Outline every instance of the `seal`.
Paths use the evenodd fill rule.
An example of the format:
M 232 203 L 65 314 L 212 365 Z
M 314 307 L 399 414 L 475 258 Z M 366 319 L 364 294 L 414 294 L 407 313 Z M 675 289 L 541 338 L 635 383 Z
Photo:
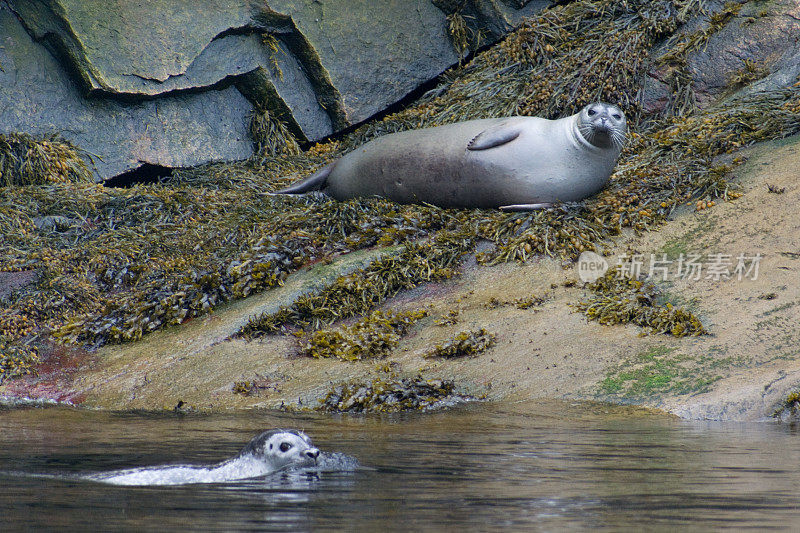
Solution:
M 222 482 L 261 476 L 292 467 L 314 466 L 321 452 L 312 445 L 310 438 L 301 431 L 282 429 L 276 429 L 264 432 L 254 438 L 233 458 L 210 466 L 196 465 L 168 465 L 129 469 L 85 476 L 89 479 L 117 485 L 169 485 Z
M 590 104 L 574 115 L 556 120 L 523 116 L 473 120 L 430 128 L 400 132 L 376 138 L 330 164 L 311 176 L 275 194 L 299 194 L 317 190 L 338 200 L 369 196 L 381 196 L 400 203 L 427 203 L 446 208 L 499 208 L 505 210 L 531 210 L 562 202 L 579 201 L 600 191 L 607 183 L 619 157 L 626 133 L 626 119 L 619 107 L 600 102 Z

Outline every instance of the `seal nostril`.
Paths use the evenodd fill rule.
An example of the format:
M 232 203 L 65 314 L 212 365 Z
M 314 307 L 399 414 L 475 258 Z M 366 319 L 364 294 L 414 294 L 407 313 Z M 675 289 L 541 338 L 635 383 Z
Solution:
M 310 450 L 306 452 L 306 454 L 307 456 L 313 459 L 317 459 L 317 458 L 319 455 L 319 450 Z

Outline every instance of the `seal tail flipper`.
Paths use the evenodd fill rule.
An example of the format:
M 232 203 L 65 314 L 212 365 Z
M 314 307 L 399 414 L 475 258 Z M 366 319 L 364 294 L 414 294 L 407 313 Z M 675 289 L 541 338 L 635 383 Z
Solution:
M 520 204 L 500 206 L 499 209 L 505 212 L 519 212 L 530 211 L 552 207 L 555 204 L 549 203 L 537 203 L 533 204 Z
M 334 167 L 335 163 L 334 162 L 327 165 L 312 175 L 283 189 L 274 192 L 273 194 L 300 194 L 312 191 L 324 189 L 327 179 Z
M 467 149 L 472 151 L 488 149 L 502 145 L 512 141 L 520 135 L 521 131 L 520 128 L 503 121 L 503 123 L 488 128 L 477 135 L 467 144 Z

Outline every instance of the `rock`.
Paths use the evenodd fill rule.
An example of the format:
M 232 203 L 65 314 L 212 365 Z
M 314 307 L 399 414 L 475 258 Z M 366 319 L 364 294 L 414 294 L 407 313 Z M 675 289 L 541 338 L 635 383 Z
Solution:
M 394 2 L 319 0 L 312 2 L 297 0 L 205 0 L 199 5 L 176 0 L 140 2 L 96 0 L 0 0 L 3 47 L 0 51 L 0 81 L 7 90 L 0 94 L 0 132 L 58 133 L 96 156 L 95 169 L 100 180 L 149 164 L 169 167 L 197 165 L 211 161 L 244 159 L 253 153 L 246 121 L 255 106 L 284 121 L 300 141 L 314 141 L 365 120 L 391 106 L 457 62 L 460 58 L 449 34 L 447 16 L 459 11 L 488 44 L 505 34 L 523 17 L 550 5 L 549 0 L 471 0 L 464 2 L 421 0 Z
M 764 3 L 752 2 L 743 5 L 740 11 L 719 31 L 710 37 L 706 46 L 692 55 L 688 61 L 699 103 L 703 107 L 714 100 L 716 96 L 736 87 L 736 77 L 741 74 L 746 75 L 747 63 L 751 64 L 757 71 L 751 73 L 753 79 L 745 79 L 748 83 L 773 71 L 778 64 L 800 51 L 800 5 L 794 0 L 778 0 Z
M 448 15 L 460 14 L 473 32 L 481 32 L 482 44 L 488 44 L 497 40 L 502 37 L 521 22 L 524 17 L 532 16 L 556 2 L 548 0 L 432 0 L 434 4 Z
M 251 18 L 247 0 L 203 0 L 201 11 L 191 3 L 172 1 L 132 2 L 125 0 L 10 0 L 10 5 L 34 39 L 68 62 L 89 90 L 122 95 L 152 95 L 216 83 L 229 74 L 229 54 L 223 49 L 225 39 L 214 40 L 219 35 L 234 28 L 246 26 Z
M 32 270 L 28 270 L 17 272 L 0 272 L 0 304 L 4 304 L 3 300 L 12 296 L 17 291 L 21 291 L 37 282 L 39 278 L 39 272 Z
M 724 3 L 718 0 L 709 4 L 710 13 L 730 13 L 728 20 L 705 40 L 688 52 L 684 72 L 688 75 L 698 106 L 702 108 L 708 107 L 719 98 L 729 96 L 745 85 L 748 92 L 785 87 L 794 83 L 800 70 L 800 4 L 792 0 L 776 0 L 769 2 L 749 2 L 739 5 L 735 2 Z M 668 82 L 673 67 L 662 67 L 651 72 L 645 85 L 643 106 L 647 112 L 658 112 L 664 108 L 670 92 Z M 710 26 L 710 17 L 690 20 L 679 34 L 686 36 L 707 30 Z M 663 45 L 655 56 L 670 51 L 671 42 Z
M 33 41 L 8 8 L 0 4 L 0 84 L 3 88 L 0 99 L 0 132 L 20 131 L 36 135 L 57 133 L 96 156 L 93 160 L 94 168 L 99 178 L 108 178 L 146 163 L 171 167 L 191 166 L 214 160 L 233 160 L 247 158 L 252 152 L 246 118 L 253 106 L 233 87 L 221 88 L 200 93 L 179 93 L 168 98 L 139 101 L 124 101 L 112 98 L 85 97 L 68 72 L 45 48 Z

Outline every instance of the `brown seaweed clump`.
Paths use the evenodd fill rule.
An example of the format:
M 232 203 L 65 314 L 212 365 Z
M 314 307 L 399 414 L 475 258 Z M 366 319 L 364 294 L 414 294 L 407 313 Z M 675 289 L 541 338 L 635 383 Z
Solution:
M 0 334 L 0 385 L 7 379 L 14 378 L 30 374 L 36 374 L 36 366 L 39 362 L 39 357 L 37 348 L 23 344 L 16 344 L 11 342 L 4 336 Z
M 474 244 L 471 237 L 455 233 L 441 232 L 428 243 L 408 243 L 398 253 L 384 255 L 365 267 L 338 279 L 317 293 L 300 296 L 291 307 L 282 307 L 279 311 L 254 318 L 243 327 L 238 335 L 250 338 L 278 332 L 282 326 L 289 325 L 315 329 L 339 319 L 361 315 L 404 289 L 412 288 L 422 283 L 447 279 L 458 273 L 456 269 L 461 258 Z
M 772 416 L 778 419 L 795 421 L 800 420 L 800 391 L 792 391 L 774 412 Z
M 660 303 L 658 290 L 651 282 L 635 279 L 623 274 L 618 269 L 611 269 L 602 277 L 587 286 L 595 294 L 585 301 L 580 302 L 574 306 L 591 320 L 595 320 L 604 325 L 611 325 L 632 323 L 649 329 L 655 333 L 669 334 L 678 337 L 708 334 L 699 319 L 690 312 L 675 307 L 670 303 Z
M 0 133 L 0 187 L 31 185 L 42 185 L 50 183 L 93 182 L 93 177 L 82 156 L 83 152 L 67 141 L 55 136 L 36 137 L 22 133 Z
M 446 358 L 450 359 L 477 355 L 487 350 L 496 343 L 496 335 L 487 331 L 485 328 L 461 332 L 450 339 L 441 345 L 437 345 L 423 356 L 427 358 L 438 357 Z
M 265 108 L 257 107 L 250 116 L 249 130 L 255 146 L 256 157 L 262 157 L 268 154 L 273 156 L 281 154 L 296 155 L 302 152 L 296 139 L 284 122 L 276 118 Z
M 354 382 L 334 386 L 321 401 L 316 410 L 331 412 L 384 413 L 412 410 L 423 410 L 432 408 L 446 400 L 466 399 L 467 398 L 454 396 L 455 384 L 450 380 L 432 379 L 427 380 L 419 376 L 415 378 L 379 378 L 369 382 Z
M 334 357 L 349 361 L 353 361 L 384 356 L 399 344 L 400 339 L 416 321 L 428 315 L 425 310 L 403 312 L 385 311 L 378 310 L 361 320 L 349 326 L 341 326 L 336 328 L 316 330 L 301 345 L 301 354 L 316 358 L 325 358 Z

